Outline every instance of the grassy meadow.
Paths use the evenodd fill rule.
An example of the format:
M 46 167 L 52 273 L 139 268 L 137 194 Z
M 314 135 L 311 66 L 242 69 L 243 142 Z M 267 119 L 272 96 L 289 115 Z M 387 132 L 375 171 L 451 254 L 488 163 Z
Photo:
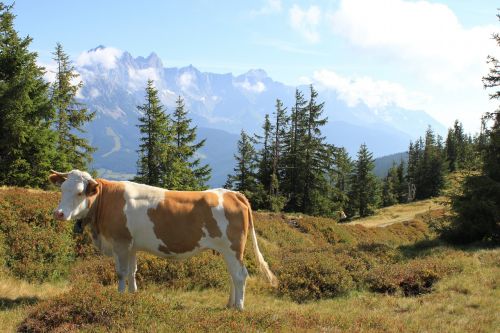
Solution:
M 230 332 L 272 332 L 276 331 L 323 332 L 496 332 L 500 326 L 500 249 L 481 244 L 459 248 L 450 246 L 436 238 L 432 226 L 447 221 L 449 213 L 444 198 L 383 209 L 374 217 L 353 223 L 339 224 L 330 219 L 295 215 L 255 212 L 254 217 L 261 250 L 281 283 L 274 289 L 258 274 L 250 244 L 247 248 L 246 265 L 251 275 L 247 285 L 245 312 L 225 309 L 229 289 L 227 273 L 221 257 L 209 251 L 186 261 L 169 261 L 142 254 L 139 258 L 138 282 L 139 290 L 136 294 L 118 294 L 113 262 L 96 254 L 89 242 L 88 235 L 73 236 L 71 223 L 59 223 L 51 220 L 51 212 L 58 199 L 57 193 L 3 187 L 0 191 L 0 330 L 7 332 Z

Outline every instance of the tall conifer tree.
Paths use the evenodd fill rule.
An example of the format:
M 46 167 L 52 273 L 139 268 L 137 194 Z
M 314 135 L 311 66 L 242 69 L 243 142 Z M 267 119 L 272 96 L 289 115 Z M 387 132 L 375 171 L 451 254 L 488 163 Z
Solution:
M 262 136 L 258 135 L 255 135 L 257 143 L 261 145 L 261 149 L 258 153 L 258 171 L 257 176 L 259 181 L 263 186 L 266 193 L 270 193 L 271 191 L 272 157 L 273 155 L 273 144 L 272 146 L 273 128 L 274 128 L 270 120 L 269 114 L 266 113 L 264 123 L 262 127 L 263 132 Z
M 211 169 L 208 165 L 201 165 L 201 160 L 196 154 L 199 149 L 205 145 L 205 139 L 196 143 L 196 126 L 191 127 L 191 120 L 185 107 L 184 100 L 179 96 L 176 102 L 176 108 L 172 117 L 172 133 L 174 140 L 173 154 L 169 160 L 168 170 L 167 174 L 170 175 L 164 183 L 167 188 L 175 190 L 200 190 L 206 188 L 206 182 L 210 179 Z
M 366 144 L 362 144 L 358 152 L 353 173 L 351 179 L 351 190 L 349 194 L 349 209 L 351 214 L 354 212 L 358 212 L 359 216 L 364 217 L 372 214 L 379 203 L 380 198 L 379 193 L 377 177 L 373 174 L 374 162 L 372 153 L 368 151 Z
M 88 111 L 83 104 L 76 101 L 76 94 L 83 84 L 81 81 L 77 84 L 73 84 L 73 80 L 79 77 L 72 65 L 67 55 L 64 51 L 61 44 L 57 43 L 53 58 L 56 62 L 57 66 L 56 78 L 51 88 L 51 101 L 56 111 L 55 128 L 58 136 L 57 145 L 57 154 L 54 167 L 58 170 L 64 170 L 79 169 L 86 170 L 92 159 L 92 154 L 95 150 L 88 142 L 85 138 L 78 136 L 75 132 L 84 133 L 83 126 L 94 118 L 95 114 Z
M 326 124 L 328 118 L 322 118 L 323 114 L 324 102 L 317 103 L 318 93 L 311 84 L 310 89 L 310 97 L 309 102 L 306 108 L 305 127 L 305 135 L 303 145 L 305 168 L 301 169 L 304 175 L 304 184 L 303 191 L 304 195 L 302 211 L 308 213 L 312 213 L 318 210 L 318 198 L 325 190 L 326 183 L 325 176 L 327 170 L 328 160 L 332 157 L 328 153 L 327 146 L 325 142 L 325 138 L 321 132 L 321 127 Z
M 257 177 L 257 168 L 256 151 L 254 147 L 254 140 L 242 129 L 240 136 L 240 138 L 237 144 L 237 154 L 233 155 L 236 161 L 236 165 L 233 170 L 234 174 L 228 176 L 225 187 L 228 188 L 243 192 L 251 199 L 253 194 L 258 193 L 257 188 L 258 184 Z
M 284 185 L 289 196 L 287 207 L 288 211 L 298 211 L 302 204 L 303 196 L 302 192 L 304 181 L 300 171 L 305 167 L 304 152 L 302 145 L 304 139 L 305 133 L 306 108 L 307 102 L 302 92 L 298 89 L 296 89 L 295 96 L 295 103 L 291 110 L 289 134 L 286 137 L 286 154 L 285 158 L 287 167 L 285 170 L 285 176 Z
M 158 96 L 158 91 L 154 86 L 153 80 L 148 80 L 146 89 L 145 104 L 136 107 L 143 114 L 139 119 L 138 125 L 141 135 L 139 149 L 139 158 L 137 163 L 138 169 L 138 173 L 135 180 L 149 185 L 163 187 L 165 176 L 171 170 L 167 168 L 167 163 L 173 153 L 172 148 L 170 144 L 173 140 L 170 120 L 168 116 L 164 111 Z
M 0 2 L 0 147 L 0 184 L 7 185 L 43 187 L 47 185 L 46 178 L 56 154 L 55 149 L 56 136 L 51 128 L 54 112 L 49 99 L 49 86 L 43 78 L 44 68 L 37 65 L 37 54 L 28 50 L 32 41 L 30 37 L 20 38 L 14 27 L 15 16 L 12 12 L 12 7 Z
M 285 140 L 287 129 L 288 118 L 286 113 L 286 109 L 281 100 L 277 99 L 275 107 L 272 146 L 271 171 L 271 184 L 269 193 L 272 195 L 279 195 L 281 183 L 283 176 L 283 168 L 282 168 L 285 146 Z

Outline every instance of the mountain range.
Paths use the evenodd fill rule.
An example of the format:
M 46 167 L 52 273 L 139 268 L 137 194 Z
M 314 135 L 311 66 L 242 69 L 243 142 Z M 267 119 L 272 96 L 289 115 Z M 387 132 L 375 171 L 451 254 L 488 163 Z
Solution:
M 90 111 L 96 111 L 96 118 L 86 126 L 88 140 L 98 148 L 94 155 L 93 167 L 108 178 L 131 178 L 136 172 L 137 149 L 139 140 L 137 105 L 144 104 L 146 81 L 153 78 L 161 100 L 167 112 L 173 112 L 176 98 L 182 95 L 194 125 L 198 127 L 198 139 L 206 139 L 206 144 L 198 153 L 212 168 L 212 177 L 209 186 L 220 187 L 234 167 L 234 153 L 241 128 L 250 133 L 259 133 L 266 113 L 272 114 L 277 97 L 290 109 L 294 102 L 295 88 L 301 89 L 308 98 L 308 86 L 294 87 L 275 81 L 263 69 L 253 69 L 241 75 L 202 72 L 192 65 L 184 67 L 165 67 L 159 57 L 153 52 L 147 57 L 133 57 L 130 53 L 100 46 L 81 55 L 75 63 L 75 68 L 84 84 L 78 94 L 79 101 L 86 104 Z M 444 133 L 444 127 L 424 111 L 404 109 L 395 105 L 374 109 L 360 102 L 354 108 L 341 99 L 336 91 L 315 87 L 319 92 L 318 102 L 325 101 L 324 112 L 329 121 L 322 130 L 328 142 L 345 147 L 354 158 L 361 143 L 366 143 L 370 151 L 377 157 L 407 150 L 410 141 L 424 134 L 429 125 L 439 133 Z

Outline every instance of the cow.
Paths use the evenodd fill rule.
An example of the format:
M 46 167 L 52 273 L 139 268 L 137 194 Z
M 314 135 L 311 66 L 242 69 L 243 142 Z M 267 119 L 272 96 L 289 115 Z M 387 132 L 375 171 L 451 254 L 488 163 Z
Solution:
M 243 310 L 244 304 L 245 285 L 248 273 L 243 263 L 243 258 L 248 232 L 251 233 L 255 255 L 260 269 L 265 275 L 272 286 L 277 286 L 277 280 L 260 252 L 254 227 L 251 208 L 247 198 L 241 193 L 224 189 L 214 189 L 203 191 L 172 191 L 128 181 L 111 181 L 103 179 L 93 179 L 89 173 L 79 170 L 63 173 L 51 170 L 50 181 L 54 184 L 60 186 L 62 194 L 60 202 L 54 213 L 54 218 L 61 221 L 82 220 L 82 227 L 89 225 L 94 245 L 103 253 L 114 257 L 118 279 L 118 292 L 125 292 L 127 278 L 129 292 L 135 292 L 137 288 L 135 276 L 137 270 L 136 253 L 141 250 L 161 257 L 177 259 L 188 258 L 204 250 L 211 249 L 220 253 L 225 261 L 230 275 L 231 285 L 228 307 Z

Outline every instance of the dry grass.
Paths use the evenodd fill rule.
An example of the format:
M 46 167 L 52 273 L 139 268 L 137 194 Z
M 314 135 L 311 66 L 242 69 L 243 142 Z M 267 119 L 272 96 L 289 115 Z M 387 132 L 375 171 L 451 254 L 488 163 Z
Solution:
M 26 282 L 3 274 L 0 277 L 0 332 L 14 332 L 21 321 L 26 317 L 33 305 L 63 293 L 69 290 L 68 282 L 35 284 Z
M 359 224 L 369 228 L 376 227 L 384 227 L 392 224 L 410 221 L 416 217 L 416 216 L 434 211 L 443 209 L 443 205 L 446 201 L 446 197 L 440 197 L 436 198 L 430 199 L 404 204 L 397 204 L 392 206 L 379 209 L 375 215 L 353 221 L 345 224 L 348 225 L 355 225 Z

